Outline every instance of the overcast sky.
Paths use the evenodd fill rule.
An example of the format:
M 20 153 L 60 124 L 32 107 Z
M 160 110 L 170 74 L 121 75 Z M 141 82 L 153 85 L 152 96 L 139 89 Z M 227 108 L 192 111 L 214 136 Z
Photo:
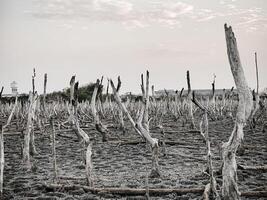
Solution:
M 182 1 L 174 0 L 46 0 L 0 0 L 0 85 L 5 87 L 4 93 L 11 93 L 10 84 L 13 80 L 18 82 L 19 92 L 28 92 L 31 88 L 31 81 L 32 69 L 36 67 L 36 77 L 37 90 L 42 94 L 43 75 L 48 72 L 48 91 L 57 91 L 67 87 L 71 76 L 75 74 L 81 85 L 94 81 L 102 76 L 115 79 L 120 74 L 122 81 L 122 92 L 132 91 L 136 93 L 140 91 L 140 76 L 147 68 L 150 72 L 151 84 L 155 84 L 155 89 L 180 89 L 186 86 L 186 70 L 190 70 L 193 89 L 199 89 L 210 88 L 213 77 L 216 73 L 216 88 L 231 88 L 234 84 L 227 57 L 224 30 L 223 26 L 225 22 L 233 27 L 237 39 L 240 56 L 247 80 L 251 88 L 255 88 L 256 84 L 254 57 L 254 52 L 258 51 L 258 60 L 260 83 L 260 88 L 267 87 L 267 47 L 267 0 L 187 0 Z

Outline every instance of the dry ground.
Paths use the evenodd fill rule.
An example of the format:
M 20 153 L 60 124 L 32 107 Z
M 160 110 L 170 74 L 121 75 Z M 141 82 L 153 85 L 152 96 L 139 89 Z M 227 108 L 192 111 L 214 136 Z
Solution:
M 44 183 L 52 183 L 53 172 L 52 167 L 50 135 L 50 129 L 48 129 L 45 134 L 36 133 L 36 146 L 39 154 L 34 157 L 34 172 L 28 172 L 23 166 L 21 155 L 22 137 L 19 135 L 5 135 L 5 160 L 4 183 L 4 199 L 144 199 L 144 197 L 116 196 L 108 194 L 99 195 L 85 193 L 82 189 L 78 190 L 66 191 L 62 190 L 56 191 L 52 191 L 46 190 L 43 186 Z M 111 128 L 110 141 L 105 143 L 101 142 L 100 135 L 92 128 L 84 129 L 93 141 L 93 153 L 94 177 L 96 187 L 120 187 L 141 188 L 145 188 L 145 178 L 150 169 L 150 148 L 144 143 L 133 145 L 118 142 L 120 137 L 120 141 L 141 141 L 139 136 L 131 129 L 129 124 L 127 124 L 128 130 L 123 136 L 121 131 Z M 167 156 L 161 154 L 159 163 L 161 168 L 162 177 L 159 179 L 149 179 L 149 187 L 154 188 L 185 188 L 202 187 L 208 183 L 208 176 L 202 173 L 206 166 L 205 156 L 206 152 L 205 145 L 199 133 L 195 132 L 191 132 L 188 125 L 182 126 L 182 122 L 169 119 L 165 119 L 163 125 L 165 129 L 167 141 L 176 141 L 180 143 L 166 146 Z M 57 143 L 56 149 L 57 153 L 58 172 L 59 176 L 72 177 L 80 178 L 75 180 L 60 180 L 60 183 L 69 184 L 79 184 L 86 185 L 84 165 L 82 161 L 82 156 L 81 145 L 78 141 L 74 132 L 58 132 L 56 137 Z M 261 126 L 258 125 L 254 134 L 247 126 L 245 129 L 245 150 L 244 155 L 237 157 L 237 162 L 241 164 L 250 166 L 267 165 L 267 140 L 266 133 L 262 133 Z M 210 133 L 215 170 L 219 170 L 220 162 L 219 149 L 221 142 L 227 140 L 234 125 L 231 119 L 221 121 L 209 122 L 209 135 Z M 239 170 L 238 173 L 240 191 L 267 190 L 267 172 L 244 170 Z M 190 194 L 179 196 L 174 194 L 157 197 L 151 197 L 151 199 L 201 199 L 201 194 Z M 152 129 L 153 137 L 162 138 L 160 130 Z M 217 176 L 218 184 L 221 184 L 222 178 Z M 105 120 L 104 123 L 110 123 Z

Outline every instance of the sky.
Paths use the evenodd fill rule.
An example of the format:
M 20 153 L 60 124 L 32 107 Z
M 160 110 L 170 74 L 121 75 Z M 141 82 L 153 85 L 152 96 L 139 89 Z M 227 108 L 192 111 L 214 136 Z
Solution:
M 235 33 L 242 64 L 248 84 L 253 90 L 256 86 L 254 52 L 258 53 L 258 60 L 260 89 L 267 87 L 267 47 L 267 0 L 182 0 L 64 0 L 0 0 L 0 86 L 5 86 L 4 93 L 11 93 L 10 82 L 17 81 L 19 92 L 28 93 L 31 89 L 31 79 L 33 68 L 36 68 L 36 87 L 39 94 L 43 93 L 43 79 L 44 73 L 48 73 L 48 92 L 59 91 L 69 86 L 71 75 L 75 75 L 81 86 L 94 81 L 104 75 L 104 85 L 109 77 L 114 80 L 120 75 L 122 82 L 121 93 L 127 92 L 140 93 L 140 74 L 150 70 L 150 84 L 155 86 L 155 90 L 166 89 L 180 90 L 186 86 L 186 70 L 190 71 L 192 89 L 205 89 L 210 88 L 215 73 L 216 77 L 216 88 L 231 88 L 234 84 L 227 56 L 224 29 L 224 22 L 232 26 Z

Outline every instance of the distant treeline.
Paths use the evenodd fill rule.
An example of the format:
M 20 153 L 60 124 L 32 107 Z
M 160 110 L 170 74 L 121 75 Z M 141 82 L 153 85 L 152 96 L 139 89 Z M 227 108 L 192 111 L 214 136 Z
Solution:
M 58 100 L 63 101 L 69 101 L 70 97 L 70 90 L 71 89 L 67 88 L 61 91 L 57 91 L 50 93 L 49 92 L 46 96 L 46 102 Z M 88 100 L 90 100 L 92 96 L 94 89 L 95 83 L 90 83 L 88 84 L 83 86 L 78 89 L 78 98 L 80 102 Z M 2 103 L 10 103 L 14 101 L 15 99 L 15 97 L 2 97 L 1 100 Z M 28 94 L 19 94 L 18 99 L 20 101 L 24 102 L 28 100 L 29 96 Z M 41 97 L 42 99 L 43 94 L 39 94 Z
M 78 92 L 78 101 L 81 102 L 86 101 L 90 101 L 92 97 L 95 85 L 95 83 L 90 83 L 79 87 Z M 67 88 L 61 91 L 57 91 L 50 93 L 49 92 L 46 96 L 46 100 L 47 102 L 58 101 L 69 101 L 70 97 L 70 90 L 71 89 Z M 166 98 L 168 96 L 169 99 L 173 100 L 175 99 L 175 95 L 179 95 L 181 91 L 175 90 L 157 90 L 159 91 L 155 91 L 155 99 L 158 100 Z M 214 91 L 217 98 L 221 99 L 224 93 L 225 92 L 226 98 L 230 96 L 231 94 L 231 98 L 238 99 L 238 95 L 236 90 L 234 88 L 231 93 L 231 89 L 225 89 L 225 91 L 223 89 L 218 89 Z M 211 97 L 212 95 L 212 90 L 208 90 L 202 89 L 204 90 L 195 90 L 195 95 L 197 98 L 206 97 Z M 136 101 L 140 100 L 142 98 L 141 95 L 137 95 L 130 93 L 126 93 L 128 94 L 121 95 L 122 101 L 126 101 L 127 98 Z M 98 90 L 98 96 L 102 102 L 107 98 L 107 93 L 105 92 L 103 87 L 101 87 L 99 92 Z M 2 97 L 0 98 L 2 103 L 10 103 L 15 101 L 15 97 Z M 27 94 L 19 94 L 18 99 L 19 101 L 24 102 L 28 101 L 29 95 Z M 183 98 L 187 96 L 187 90 L 184 90 L 181 97 Z M 265 93 L 263 93 L 260 95 L 263 99 L 267 97 Z M 110 93 L 113 91 L 109 91 L 109 96 L 113 102 L 113 97 Z M 40 94 L 41 98 L 42 98 L 43 94 Z

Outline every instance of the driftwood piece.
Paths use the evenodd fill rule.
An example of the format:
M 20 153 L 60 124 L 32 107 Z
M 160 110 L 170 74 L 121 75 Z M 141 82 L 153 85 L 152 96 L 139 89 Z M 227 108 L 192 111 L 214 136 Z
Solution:
M 225 23 L 225 33 L 227 48 L 227 52 L 230 65 L 234 80 L 236 85 L 239 98 L 235 124 L 233 131 L 228 141 L 228 142 L 223 143 L 222 147 L 223 165 L 222 171 L 223 179 L 222 193 L 223 199 L 233 199 L 237 200 L 240 199 L 240 193 L 238 189 L 237 182 L 237 171 L 236 156 L 236 152 L 242 141 L 244 136 L 243 132 L 243 128 L 245 124 L 251 113 L 252 105 L 252 96 L 245 77 L 243 69 L 241 63 L 237 46 L 236 39 L 232 30 L 231 25 L 229 28 Z
M 267 172 L 267 165 L 259 166 L 251 166 L 241 165 L 236 166 L 239 168 L 237 169 L 246 170 L 253 170 L 258 171 Z
M 147 191 L 147 188 L 94 188 L 86 186 L 78 185 L 69 185 L 49 184 L 44 184 L 43 187 L 50 191 L 61 190 L 63 189 L 67 191 L 82 189 L 86 192 L 94 193 L 99 194 L 111 194 L 124 196 L 125 195 L 129 196 L 138 195 L 145 195 Z M 182 195 L 191 193 L 194 194 L 200 194 L 204 192 L 204 188 L 203 187 L 201 188 L 149 188 L 149 194 L 151 195 L 158 196 L 167 195 L 172 193 L 176 193 L 178 195 Z M 267 191 L 249 191 L 247 192 L 243 192 L 242 191 L 241 196 L 248 197 L 267 197 Z

